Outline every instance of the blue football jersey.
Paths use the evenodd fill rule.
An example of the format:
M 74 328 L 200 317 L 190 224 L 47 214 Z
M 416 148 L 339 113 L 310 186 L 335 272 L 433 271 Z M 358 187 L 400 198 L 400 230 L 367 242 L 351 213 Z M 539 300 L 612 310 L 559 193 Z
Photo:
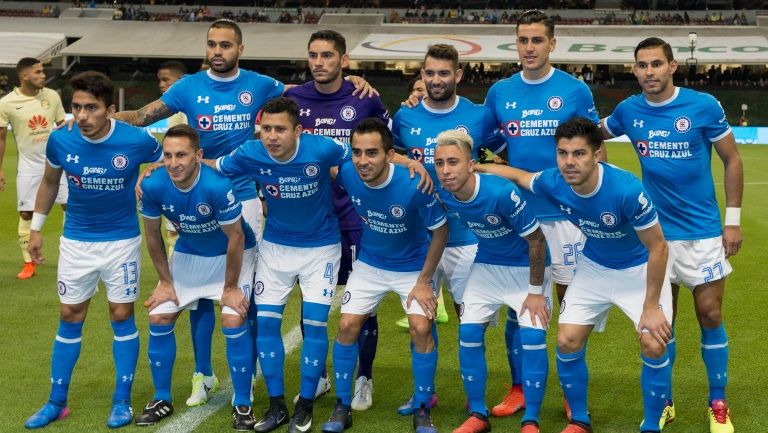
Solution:
M 264 239 L 276 244 L 297 247 L 315 247 L 329 245 L 341 242 L 338 220 L 334 213 L 331 192 L 330 168 L 341 165 L 352 153 L 347 145 L 323 136 L 307 134 L 302 134 L 297 145 L 296 152 L 289 160 L 282 162 L 276 160 L 271 157 L 260 140 L 249 140 L 229 155 L 217 159 L 217 168 L 227 176 L 249 176 L 259 182 L 263 189 L 269 212 L 264 232 Z
M 632 96 L 620 103 L 606 121 L 606 129 L 614 136 L 627 135 L 633 144 L 641 165 L 643 184 L 656 204 L 665 237 L 670 240 L 693 240 L 721 236 L 722 228 L 711 168 L 712 144 L 731 133 L 724 111 L 717 100 L 708 94 L 677 86 L 673 98 L 658 104 L 649 102 L 642 94 Z
M 143 180 L 142 185 L 143 196 L 139 204 L 140 213 L 145 217 L 155 219 L 165 216 L 175 228 L 179 236 L 174 251 L 200 256 L 210 257 L 223 255 L 227 253 L 228 238 L 219 226 L 237 223 L 241 224 L 245 235 L 244 249 L 255 247 L 256 239 L 253 230 L 241 217 L 241 203 L 235 198 L 233 186 L 229 180 L 209 167 L 202 165 L 197 178 L 192 186 L 184 190 L 179 189 L 171 180 L 166 169 L 159 170 Z
M 603 266 L 614 269 L 624 269 L 646 263 L 648 259 L 648 252 L 637 236 L 636 231 L 647 229 L 658 223 L 657 212 L 649 196 L 638 179 L 631 173 L 609 164 L 600 163 L 598 167 L 600 176 L 596 190 L 587 195 L 579 195 L 565 182 L 557 168 L 548 169 L 536 174 L 531 184 L 532 192 L 547 199 L 561 210 L 568 220 L 577 225 L 587 238 L 583 251 L 584 256 Z
M 236 76 L 228 78 L 217 77 L 208 71 L 203 71 L 184 77 L 176 82 L 162 95 L 161 99 L 171 111 L 184 113 L 187 117 L 189 125 L 199 133 L 205 159 L 214 159 L 228 154 L 246 141 L 254 139 L 255 123 L 258 112 L 268 100 L 282 95 L 285 87 L 282 83 L 272 78 L 240 68 Z M 244 201 L 257 197 L 254 183 L 246 175 L 232 180 L 239 200 Z
M 528 242 L 523 238 L 539 228 L 539 223 L 518 189 L 511 181 L 488 174 L 474 174 L 476 182 L 473 196 L 468 201 L 461 201 L 450 192 L 441 187 L 438 190 L 439 196 L 448 209 L 448 213 L 477 236 L 479 241 L 475 262 L 495 265 L 516 266 L 529 266 L 529 251 Z
M 46 150 L 46 158 L 51 167 L 64 169 L 69 190 L 63 236 L 68 239 L 92 242 L 112 241 L 133 238 L 140 234 L 139 230 L 134 189 L 142 163 L 162 161 L 162 148 L 155 138 L 145 129 L 112 120 L 110 130 L 104 138 L 94 141 L 82 136 L 76 124 L 70 132 L 63 128 L 50 133 Z
M 436 185 L 440 184 L 434 167 L 434 154 L 437 143 L 437 136 L 444 131 L 454 129 L 461 130 L 471 136 L 474 144 L 473 153 L 474 159 L 478 158 L 478 152 L 481 147 L 487 147 L 495 151 L 504 146 L 504 140 L 497 129 L 492 129 L 483 134 L 483 122 L 484 106 L 473 103 L 464 97 L 457 97 L 453 107 L 446 109 L 434 109 L 427 106 L 423 101 L 413 108 L 403 107 L 395 114 L 393 121 L 393 132 L 396 147 L 407 151 L 410 158 L 423 163 Z M 449 247 L 468 245 L 477 243 L 477 238 L 464 225 L 459 223 L 449 213 Z
M 379 186 L 370 187 L 361 180 L 352 163 L 345 163 L 338 169 L 337 182 L 347 191 L 356 210 L 363 222 L 363 230 L 359 260 L 376 268 L 399 272 L 420 271 L 424 264 L 431 239 L 429 231 L 438 228 L 447 222 L 445 212 L 435 195 L 422 193 L 417 187 L 419 178 L 411 179 L 407 168 L 390 164 L 388 179 Z
M 489 90 L 486 97 L 484 122 L 486 130 L 499 128 L 507 141 L 508 159 L 510 165 L 531 172 L 536 172 L 557 166 L 555 132 L 559 125 L 576 116 L 588 118 L 597 124 L 599 119 L 590 90 L 585 83 L 553 67 L 548 75 L 538 80 L 527 80 L 519 73 L 495 83 Z M 539 220 L 560 220 L 564 218 L 561 212 L 549 202 L 526 191 L 521 191 Z

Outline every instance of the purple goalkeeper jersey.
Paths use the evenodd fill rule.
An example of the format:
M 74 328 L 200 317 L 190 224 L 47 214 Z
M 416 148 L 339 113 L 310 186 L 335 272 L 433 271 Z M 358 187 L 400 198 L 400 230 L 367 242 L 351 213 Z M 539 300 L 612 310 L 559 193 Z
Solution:
M 350 143 L 352 132 L 359 122 L 367 118 L 373 117 L 381 119 L 391 128 L 391 121 L 388 111 L 378 96 L 360 99 L 357 95 L 353 96 L 354 85 L 348 81 L 344 81 L 340 89 L 336 92 L 329 94 L 319 92 L 315 87 L 314 81 L 310 81 L 304 84 L 291 88 L 285 92 L 285 96 L 289 97 L 297 102 L 299 109 L 299 120 L 305 133 L 317 134 L 336 139 L 344 143 Z M 334 211 L 339 220 L 340 230 L 352 230 L 361 229 L 360 218 L 355 211 L 346 192 L 333 182 L 333 193 Z

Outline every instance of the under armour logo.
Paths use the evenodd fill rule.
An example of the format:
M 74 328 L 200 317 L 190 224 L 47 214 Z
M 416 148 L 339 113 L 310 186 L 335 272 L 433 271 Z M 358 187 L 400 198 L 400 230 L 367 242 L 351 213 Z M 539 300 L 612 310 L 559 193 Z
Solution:
M 57 379 L 51 378 L 51 383 L 53 384 L 62 385 L 63 383 L 63 379 L 61 378 Z
M 420 135 L 421 131 L 421 128 L 411 128 L 411 132 L 409 132 L 413 135 Z
M 315 359 L 311 361 L 309 361 L 311 360 L 307 357 L 304 358 L 304 363 L 308 365 L 312 365 L 316 367 L 319 365 L 319 360 L 317 359 Z
M 633 127 L 639 128 L 643 128 L 644 124 L 644 120 L 634 119 L 633 120 Z
M 299 111 L 299 115 L 302 116 L 310 116 L 311 109 L 300 109 Z
M 333 289 L 329 289 L 325 288 L 327 289 L 323 289 L 323 297 L 333 297 L 334 295 L 334 291 Z
M 174 207 L 174 205 L 168 205 L 170 206 L 162 205 L 162 209 L 163 211 L 167 211 L 172 213 L 175 212 Z
M 505 109 L 516 109 L 516 101 L 512 101 L 514 102 L 506 102 L 505 105 Z
M 272 175 L 271 169 L 259 169 L 261 175 Z
M 67 162 L 73 162 L 76 164 L 80 163 L 79 162 L 79 157 L 80 156 L 76 155 L 67 154 L 66 161 Z
M 208 104 L 209 102 L 209 96 L 204 96 L 198 95 L 197 98 L 197 103 L 203 103 Z
M 360 206 L 361 204 L 361 199 L 358 198 L 354 196 L 351 196 L 351 200 L 355 205 Z
M 572 212 L 570 207 L 567 207 L 563 205 L 558 206 L 560 207 L 561 212 L 563 212 L 569 215 L 572 213 L 570 212 Z
M 126 383 L 127 382 L 132 382 L 133 378 L 133 374 L 129 375 L 123 375 L 122 378 L 122 382 Z

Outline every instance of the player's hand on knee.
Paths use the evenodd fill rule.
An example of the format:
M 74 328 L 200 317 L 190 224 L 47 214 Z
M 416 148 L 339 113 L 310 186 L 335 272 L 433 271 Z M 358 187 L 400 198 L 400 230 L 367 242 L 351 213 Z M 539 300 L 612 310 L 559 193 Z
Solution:
M 367 96 L 368 97 L 378 96 L 379 94 L 377 90 L 369 83 L 361 77 L 353 75 L 351 75 L 344 78 L 349 81 L 354 85 L 355 89 L 352 93 L 353 97 L 354 96 L 359 94 L 359 99 L 362 99 Z
M 648 332 L 658 343 L 664 347 L 666 347 L 668 341 L 670 340 L 672 333 L 671 327 L 662 310 L 658 306 L 656 307 L 644 308 L 637 328 L 638 338 L 641 338 L 644 331 Z
M 417 186 L 418 189 L 427 194 L 432 194 L 434 185 L 432 180 L 425 168 L 424 165 L 417 161 L 410 161 L 407 167 L 409 171 L 410 178 L 413 179 L 416 175 L 420 175 L 420 180 Z
M 529 294 L 524 301 L 521 307 L 520 313 L 521 317 L 526 311 L 530 314 L 532 323 L 534 327 L 541 325 L 540 326 L 545 329 L 547 328 L 549 320 L 549 310 L 548 310 L 545 296 L 541 295 Z
M 241 318 L 246 318 L 248 313 L 249 303 L 248 299 L 242 291 L 237 287 L 226 289 L 224 289 L 220 302 L 222 307 L 226 306 L 234 310 Z
M 433 320 L 436 316 L 437 300 L 432 290 L 431 283 L 417 282 L 413 289 L 409 294 L 406 301 L 406 305 L 409 309 L 414 299 L 422 307 L 428 319 Z
M 152 172 L 161 167 L 164 167 L 165 163 L 152 163 L 147 165 L 143 171 L 139 175 L 137 182 L 135 186 L 135 193 L 138 200 L 142 200 L 143 192 L 141 186 L 143 179 L 150 176 Z
M 42 237 L 39 231 L 32 230 L 30 233 L 30 238 L 27 246 L 27 250 L 31 257 L 34 263 L 39 264 L 44 263 L 45 259 L 42 253 L 43 241 Z
M 741 248 L 743 238 L 740 226 L 732 225 L 724 226 L 723 231 L 722 240 L 725 251 L 726 258 L 736 255 Z
M 177 305 L 180 305 L 174 288 L 172 283 L 160 281 L 148 299 L 144 302 L 144 306 L 150 311 L 166 302 L 172 302 Z

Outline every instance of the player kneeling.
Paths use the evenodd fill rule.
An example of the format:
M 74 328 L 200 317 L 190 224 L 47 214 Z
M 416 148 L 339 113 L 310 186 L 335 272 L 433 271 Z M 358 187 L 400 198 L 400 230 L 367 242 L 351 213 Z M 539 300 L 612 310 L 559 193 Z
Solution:
M 414 381 L 414 405 L 413 426 L 417 433 L 437 433 L 430 416 L 429 404 L 434 388 L 434 379 L 437 362 L 437 353 L 432 335 L 432 327 L 436 313 L 436 290 L 432 278 L 446 244 L 448 231 L 445 213 L 434 195 L 427 194 L 418 189 L 419 179 L 410 179 L 408 169 L 392 164 L 394 154 L 392 134 L 385 124 L 377 119 L 366 119 L 357 126 L 352 135 L 352 164 L 345 162 L 338 168 L 337 183 L 348 192 L 356 211 L 364 222 L 360 253 L 349 277 L 343 297 L 339 329 L 333 349 L 337 404 L 329 420 L 322 427 L 323 432 L 337 433 L 351 427 L 352 384 L 358 355 L 358 335 L 363 324 L 386 294 L 391 291 L 397 293 L 408 316 L 412 345 L 412 366 Z
M 539 433 L 539 413 L 546 386 L 548 367 L 546 344 L 546 328 L 551 315 L 551 272 L 548 262 L 546 241 L 538 222 L 515 185 L 505 179 L 490 175 L 474 174 L 475 163 L 472 158 L 473 139 L 463 131 L 449 130 L 438 135 L 435 156 L 435 168 L 442 187 L 439 191 L 440 197 L 450 211 L 456 215 L 456 221 L 468 227 L 479 239 L 477 254 L 471 268 L 460 311 L 459 346 L 460 368 L 468 400 L 470 416 L 454 433 L 483 433 L 491 430 L 485 398 L 487 373 L 484 338 L 487 326 L 502 305 L 507 305 L 517 313 L 523 350 L 523 366 L 522 375 L 526 405 L 522 423 L 522 433 Z
M 168 130 L 163 141 L 163 158 L 166 168 L 143 180 L 140 208 L 144 221 L 148 249 L 160 281 L 145 305 L 149 309 L 150 335 L 148 352 L 155 390 L 154 397 L 135 421 L 140 426 L 151 425 L 172 414 L 171 379 L 176 350 L 174 327 L 180 312 L 200 299 L 220 300 L 222 327 L 234 391 L 233 429 L 241 431 L 251 430 L 255 423 L 252 412 L 250 396 L 251 377 L 254 363 L 249 329 L 245 322 L 252 285 L 257 248 L 254 232 L 241 216 L 241 204 L 235 198 L 231 181 L 203 164 L 198 134 L 187 125 L 177 125 Z M 170 266 L 168 262 L 161 234 L 161 216 L 165 216 L 177 229 L 179 236 Z

